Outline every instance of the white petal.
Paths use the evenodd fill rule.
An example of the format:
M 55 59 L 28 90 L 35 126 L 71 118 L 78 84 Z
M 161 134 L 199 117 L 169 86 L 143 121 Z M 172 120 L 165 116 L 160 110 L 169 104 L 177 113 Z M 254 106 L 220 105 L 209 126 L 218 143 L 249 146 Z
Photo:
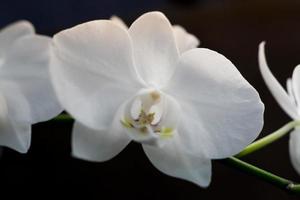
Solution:
M 0 146 L 4 146 L 9 147 L 18 151 L 21 153 L 26 153 L 30 145 L 31 137 L 31 125 L 29 119 L 28 120 L 30 114 L 29 107 L 26 101 L 17 86 L 13 84 L 9 83 L 10 84 L 6 83 L 1 85 L 1 92 L 3 92 L 0 97 L 0 102 L 1 106 L 0 113 Z
M 200 154 L 196 155 L 193 155 L 184 151 L 178 137 L 175 137 L 166 144 L 160 148 L 152 146 L 147 145 L 143 145 L 144 150 L 147 156 L 151 162 L 157 169 L 166 174 L 175 177 L 190 181 L 198 185 L 203 187 L 207 187 L 211 180 L 211 161 Z
M 289 146 L 290 158 L 293 166 L 300 176 L 300 129 L 298 128 L 297 128 L 290 133 Z
M 10 122 L 6 122 L 6 125 L 2 126 L 0 129 L 1 130 L 0 137 L 0 146 L 3 146 L 11 148 L 21 153 L 26 153 L 28 150 L 30 146 L 31 140 L 31 126 L 29 123 L 8 121 Z
M 128 30 L 128 26 L 126 25 L 122 19 L 117 16 L 112 16 L 110 19 L 111 21 L 117 25 L 118 25 L 123 28 L 123 29 Z
M 96 129 L 107 129 L 113 118 L 113 117 L 121 103 L 133 96 L 138 89 L 142 87 L 135 72 L 132 57 L 132 49 L 129 36 L 125 30 L 107 20 L 100 20 L 86 23 L 61 32 L 54 36 L 50 71 L 55 90 L 64 108 L 80 122 L 88 127 Z
M 264 107 L 256 91 L 242 76 L 232 63 L 219 53 L 206 49 L 195 49 L 187 51 L 183 54 L 168 88 L 165 88 L 168 94 L 170 94 L 177 100 L 181 107 L 181 117 L 178 129 L 180 138 L 188 150 L 192 152 L 200 153 L 204 151 L 205 155 L 210 158 L 224 158 L 236 154 L 253 141 L 257 137 L 261 130 L 263 125 L 263 115 Z
M 4 28 L 0 30 L 0 57 L 3 56 L 3 55 L 12 43 L 16 40 L 24 36 L 29 35 L 33 35 L 35 31 L 34 28 L 30 22 L 26 21 L 19 21 L 12 24 L 11 24 Z
M 118 110 L 113 120 L 108 129 L 99 130 L 95 130 L 87 127 L 76 121 L 73 128 L 72 141 L 72 153 L 75 157 L 86 160 L 100 162 L 108 160 L 112 158 L 122 151 L 128 144 L 131 140 L 125 132 L 125 130 L 120 121 L 121 117 L 124 112 L 125 102 Z
M 294 93 L 293 91 L 292 84 L 292 79 L 290 78 L 288 78 L 286 82 L 286 86 L 288 94 L 290 97 L 294 96 L 293 92 Z
M 178 48 L 180 53 L 182 53 L 186 51 L 197 47 L 200 43 L 199 39 L 193 35 L 187 32 L 183 27 L 178 25 L 174 25 L 173 28 L 177 45 Z
M 48 69 L 50 54 L 49 50 L 51 39 L 47 37 L 35 35 L 28 35 L 30 36 L 25 36 L 17 40 L 8 48 L 3 65 L 1 68 L 0 75 L 1 82 L 6 81 L 16 83 L 30 106 L 30 110 L 31 114 L 30 119 L 31 123 L 35 123 L 48 120 L 54 117 L 60 113 L 62 109 L 57 99 L 50 81 L 49 68 Z
M 292 85 L 291 87 L 294 95 L 295 101 L 298 105 L 300 102 L 300 65 L 299 65 L 297 66 L 296 66 L 293 72 L 292 81 Z M 300 113 L 300 106 L 298 109 L 298 113 Z M 298 107 L 295 105 L 294 103 L 295 107 Z
M 286 83 L 287 93 L 290 99 L 290 101 L 294 104 L 295 108 L 297 104 L 295 95 L 294 90 L 292 84 L 292 78 L 288 78 Z
M 21 153 L 26 153 L 28 150 L 30 146 L 31 140 L 31 126 L 29 123 L 23 122 L 17 121 L 19 122 L 9 121 L 4 125 L 1 125 L 0 130 L 1 131 L 0 136 L 0 146 L 3 146 L 11 148 Z
M 133 47 L 137 70 L 143 79 L 150 85 L 154 86 L 159 87 L 166 84 L 170 78 L 173 73 L 175 68 L 175 64 L 178 58 L 178 51 L 176 46 L 175 39 L 171 24 L 168 20 L 162 13 L 158 12 L 150 12 L 145 14 L 140 17 L 131 25 L 129 29 L 129 33 L 132 39 Z
M 259 64 L 260 70 L 265 81 L 267 85 L 274 97 L 282 108 L 291 118 L 296 119 L 298 118 L 297 109 L 293 103 L 294 102 L 291 102 L 289 97 L 285 90 L 283 88 L 273 75 L 270 70 L 267 64 L 265 56 L 265 42 L 262 42 L 259 46 Z

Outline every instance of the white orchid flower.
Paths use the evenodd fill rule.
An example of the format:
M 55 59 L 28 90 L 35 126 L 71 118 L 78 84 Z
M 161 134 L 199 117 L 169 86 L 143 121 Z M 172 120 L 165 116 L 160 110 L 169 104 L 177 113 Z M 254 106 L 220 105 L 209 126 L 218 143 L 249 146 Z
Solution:
M 36 35 L 33 27 L 28 21 L 20 21 L 8 26 L 0 31 L 0 120 L 0 145 L 12 148 L 22 153 L 26 153 L 30 145 L 31 137 L 31 125 L 35 123 L 50 119 L 60 113 L 62 109 L 57 100 L 54 91 L 50 82 L 48 68 L 50 44 L 51 38 L 44 36 Z
M 185 51 L 195 48 L 200 45 L 200 43 L 199 39 L 195 36 L 187 32 L 186 29 L 179 25 L 173 25 L 172 27 L 174 32 L 175 40 L 179 53 L 183 53 Z M 118 25 L 127 30 L 128 28 L 127 26 L 122 19 L 117 16 L 112 16 L 110 19 L 112 22 Z
M 259 47 L 259 64 L 262 75 L 268 87 L 276 100 L 281 107 L 292 119 L 296 120 L 300 120 L 300 109 L 299 105 L 300 101 L 300 64 L 294 69 L 292 77 L 287 80 L 287 91 L 283 88 L 273 75 L 270 70 L 267 64 L 265 56 L 265 42 L 262 42 Z M 289 148 L 290 156 L 292 164 L 298 173 L 300 174 L 300 128 L 296 127 L 290 134 L 289 144 Z
M 72 144 L 73 155 L 79 158 L 91 161 L 104 161 L 112 158 L 125 148 L 130 141 L 140 142 L 146 154 L 156 168 L 168 175 L 188 180 L 204 187 L 209 185 L 211 178 L 211 159 L 225 158 L 239 152 L 256 138 L 261 130 L 263 123 L 263 113 L 264 107 L 256 91 L 241 75 L 232 63 L 219 53 L 203 48 L 192 49 L 182 54 L 179 53 L 172 26 L 166 17 L 161 12 L 150 12 L 139 17 L 127 30 L 108 20 L 99 20 L 85 23 L 59 33 L 55 35 L 53 41 L 51 71 L 54 87 L 63 106 L 76 120 L 73 131 Z

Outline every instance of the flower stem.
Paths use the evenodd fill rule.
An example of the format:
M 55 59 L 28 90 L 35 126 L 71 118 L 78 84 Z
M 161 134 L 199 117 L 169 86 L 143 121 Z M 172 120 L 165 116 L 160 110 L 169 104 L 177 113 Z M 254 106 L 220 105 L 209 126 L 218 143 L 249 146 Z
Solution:
M 220 162 L 233 167 L 241 171 L 254 176 L 269 183 L 274 185 L 284 190 L 286 190 L 295 193 L 300 194 L 300 184 L 296 184 L 289 180 L 276 175 L 257 167 L 234 157 L 230 157 Z
M 270 144 L 279 139 L 285 135 L 295 127 L 300 125 L 300 121 L 291 121 L 276 131 L 254 142 L 245 148 L 245 149 L 235 156 L 239 158 L 245 156 L 254 152 Z
M 61 114 L 51 120 L 56 121 L 58 121 L 61 122 L 59 121 L 64 122 L 72 122 L 74 119 L 68 114 Z
M 294 193 L 298 193 L 299 195 L 300 191 L 300 184 L 295 184 L 291 183 L 288 187 L 287 189 L 292 192 Z

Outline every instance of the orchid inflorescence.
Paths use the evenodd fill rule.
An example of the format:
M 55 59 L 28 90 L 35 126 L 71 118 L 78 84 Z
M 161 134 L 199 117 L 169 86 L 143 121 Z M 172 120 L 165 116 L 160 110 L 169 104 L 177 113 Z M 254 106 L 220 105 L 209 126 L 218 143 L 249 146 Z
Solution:
M 102 162 L 111 159 L 119 153 L 132 141 L 140 143 L 146 155 L 154 166 L 165 174 L 190 181 L 202 187 L 207 187 L 211 181 L 211 160 L 227 158 L 238 166 L 251 167 L 234 157 L 248 154 L 276 140 L 295 127 L 290 136 L 290 155 L 294 167 L 300 175 L 300 129 L 296 121 L 292 125 L 253 143 L 262 130 L 264 106 L 257 91 L 247 82 L 231 61 L 222 55 L 209 49 L 196 47 L 201 43 L 197 38 L 178 25 L 171 25 L 167 18 L 161 12 L 150 12 L 141 16 L 128 27 L 121 19 L 115 16 L 108 20 L 97 20 L 81 24 L 55 34 L 53 38 L 36 34 L 32 25 L 26 21 L 17 22 L 3 29 L 0 33 L 0 103 L 0 145 L 12 148 L 22 153 L 26 153 L 30 146 L 32 124 L 49 120 L 57 116 L 56 120 L 63 119 L 60 113 L 64 110 L 75 120 L 72 136 L 72 155 L 77 158 L 90 161 Z M 292 119 L 299 120 L 300 84 L 300 68 L 296 66 L 292 78 L 287 80 L 287 93 L 281 86 L 271 73 L 267 65 L 264 50 L 264 42 L 259 46 L 259 65 L 263 78 L 280 105 Z M 288 180 L 286 187 L 296 186 Z

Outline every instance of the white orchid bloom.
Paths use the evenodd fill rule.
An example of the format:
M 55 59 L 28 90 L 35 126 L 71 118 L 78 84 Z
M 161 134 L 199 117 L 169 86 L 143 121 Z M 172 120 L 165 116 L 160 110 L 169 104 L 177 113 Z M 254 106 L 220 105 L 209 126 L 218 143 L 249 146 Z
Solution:
M 273 75 L 270 70 L 267 64 L 265 56 L 265 42 L 262 42 L 259 47 L 259 64 L 262 75 L 268 87 L 276 100 L 281 107 L 292 119 L 296 120 L 300 120 L 300 109 L 299 105 L 300 101 L 300 64 L 294 69 L 292 77 L 287 80 L 287 91 L 283 88 Z M 291 157 L 292 164 L 298 173 L 300 174 L 300 128 L 296 127 L 290 134 L 289 145 L 290 159 Z
M 0 31 L 0 119 L 0 145 L 12 148 L 23 153 L 27 152 L 30 145 L 31 137 L 31 125 L 35 123 L 50 119 L 61 112 L 61 107 L 56 99 L 54 91 L 50 82 L 48 68 L 50 44 L 51 38 L 44 36 L 36 35 L 33 27 L 28 21 L 19 21 L 5 28 Z
M 238 153 L 258 136 L 263 124 L 263 113 L 264 107 L 256 91 L 241 75 L 232 63 L 219 53 L 203 48 L 192 49 L 180 55 L 171 25 L 167 18 L 160 12 L 150 12 L 139 17 L 127 30 L 108 20 L 99 20 L 85 23 L 59 33 L 55 35 L 53 41 L 51 69 L 52 80 L 59 99 L 64 107 L 76 120 L 73 131 L 72 144 L 73 155 L 79 158 L 91 161 L 103 161 L 108 160 L 117 155 L 132 140 L 141 143 L 146 154 L 156 168 L 168 175 L 188 180 L 204 187 L 209 185 L 211 178 L 211 159 L 224 158 Z
M 175 40 L 179 53 L 183 53 L 185 51 L 195 48 L 200 45 L 200 43 L 199 39 L 195 36 L 187 32 L 186 29 L 179 25 L 173 25 L 172 27 L 174 32 Z M 118 25 L 127 30 L 128 28 L 127 26 L 122 19 L 117 16 L 112 16 L 110 19 L 112 22 Z

